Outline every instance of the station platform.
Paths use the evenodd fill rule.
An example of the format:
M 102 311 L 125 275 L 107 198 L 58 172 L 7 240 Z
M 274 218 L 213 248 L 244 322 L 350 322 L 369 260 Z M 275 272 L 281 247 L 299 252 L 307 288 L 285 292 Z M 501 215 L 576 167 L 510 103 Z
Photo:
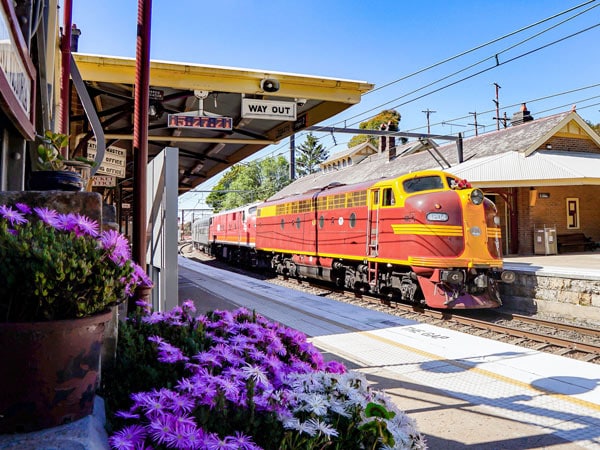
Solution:
M 403 411 L 417 421 L 419 430 L 425 435 L 430 449 L 576 449 L 583 448 L 600 450 L 600 366 L 466 334 L 291 290 L 179 257 L 180 301 L 192 298 L 200 310 L 231 309 L 244 306 L 270 319 L 303 332 L 329 358 L 344 362 L 348 368 L 364 372 L 375 388 L 387 392 Z M 535 265 L 519 261 L 514 263 Z
M 565 276 L 565 275 L 600 279 L 600 251 L 592 252 L 570 253 L 551 255 L 513 256 L 504 257 L 503 261 L 505 269 L 544 273 L 554 273 Z

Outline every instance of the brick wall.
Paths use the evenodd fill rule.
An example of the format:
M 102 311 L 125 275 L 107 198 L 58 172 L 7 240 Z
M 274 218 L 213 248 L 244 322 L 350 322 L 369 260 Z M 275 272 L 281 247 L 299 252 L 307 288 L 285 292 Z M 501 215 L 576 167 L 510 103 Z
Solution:
M 539 150 L 545 150 L 547 143 L 551 145 L 553 150 L 593 153 L 600 153 L 600 150 L 592 139 L 579 139 L 560 137 L 554 136 L 543 144 Z
M 548 198 L 537 198 L 535 206 L 529 206 L 529 188 L 518 188 L 519 230 L 519 254 L 533 254 L 533 233 L 534 227 L 546 226 L 551 227 L 556 227 L 557 234 L 566 233 L 581 232 L 590 237 L 595 241 L 600 242 L 600 210 L 599 206 L 600 196 L 600 186 L 584 186 L 536 187 L 538 197 L 540 193 L 549 194 Z M 579 198 L 579 229 L 567 229 L 567 223 L 566 198 Z

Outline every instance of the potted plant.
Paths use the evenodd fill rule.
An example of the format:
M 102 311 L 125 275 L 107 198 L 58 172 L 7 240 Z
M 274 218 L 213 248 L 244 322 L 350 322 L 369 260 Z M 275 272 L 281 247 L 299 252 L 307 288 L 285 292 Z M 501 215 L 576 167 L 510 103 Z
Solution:
M 90 168 L 96 163 L 82 157 L 71 159 L 65 158 L 62 153 L 64 148 L 68 146 L 69 139 L 67 135 L 47 130 L 43 137 L 39 137 L 42 142 L 37 149 L 37 165 L 39 169 L 32 172 L 29 179 L 28 188 L 31 190 L 52 190 L 81 191 L 86 187 L 87 181 L 90 177 Z
M 152 286 L 143 269 L 132 261 L 128 240 L 115 230 L 100 231 L 97 222 L 77 213 L 61 214 L 46 207 L 31 207 L 22 203 L 0 205 L 0 322 L 0 384 L 0 433 L 20 432 L 52 427 L 81 418 L 91 413 L 98 376 L 104 328 L 111 317 L 111 308 L 132 296 L 138 286 Z

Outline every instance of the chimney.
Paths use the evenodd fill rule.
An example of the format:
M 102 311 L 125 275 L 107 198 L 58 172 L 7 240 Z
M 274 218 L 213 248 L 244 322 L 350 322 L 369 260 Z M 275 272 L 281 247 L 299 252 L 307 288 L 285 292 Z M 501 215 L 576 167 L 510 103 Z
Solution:
M 380 154 L 384 153 L 387 149 L 388 141 L 387 136 L 381 135 L 379 136 L 379 140 L 378 153 Z M 382 123 L 380 126 L 380 131 L 387 131 L 387 125 Z
M 70 48 L 71 52 L 77 52 L 78 50 L 78 45 L 79 37 L 81 34 L 81 30 L 77 28 L 76 24 L 72 24 L 71 35 L 71 43 Z
M 379 144 L 378 153 L 382 154 L 387 151 L 388 153 L 388 159 L 390 160 L 396 156 L 396 140 L 394 136 L 380 136 L 379 140 Z M 393 131 L 392 129 L 391 122 L 388 122 L 388 124 L 380 124 L 380 131 L 389 131 L 387 130 Z
M 521 110 L 518 112 L 514 113 L 511 119 L 511 125 L 514 126 L 519 125 L 526 122 L 534 120 L 533 116 L 531 116 L 530 111 L 527 110 L 526 103 L 522 103 Z

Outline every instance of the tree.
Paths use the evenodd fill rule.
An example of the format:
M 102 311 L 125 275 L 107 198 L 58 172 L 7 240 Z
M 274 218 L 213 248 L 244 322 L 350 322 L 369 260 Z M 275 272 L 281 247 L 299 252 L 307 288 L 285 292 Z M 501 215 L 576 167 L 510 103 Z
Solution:
M 283 156 L 267 158 L 259 162 L 253 161 L 247 164 L 235 165 L 215 186 L 206 201 L 216 212 L 231 209 L 251 203 L 255 201 L 264 200 L 273 195 L 291 182 L 289 175 L 289 164 Z
M 401 117 L 400 113 L 394 110 L 385 110 L 380 113 L 369 120 L 360 123 L 359 128 L 367 130 L 380 130 L 381 124 L 386 124 L 390 123 L 390 131 L 398 131 L 398 127 Z M 376 147 L 378 147 L 379 138 L 375 136 L 361 135 L 356 135 L 348 142 L 348 149 L 359 145 L 368 140 Z
M 215 211 L 219 211 L 223 210 L 223 203 L 228 192 L 231 188 L 231 183 L 237 178 L 240 171 L 243 170 L 243 166 L 239 165 L 240 166 L 234 166 L 227 172 L 224 175 L 213 188 L 211 192 L 207 197 L 206 204 L 211 207 Z
M 329 153 L 322 144 L 319 143 L 317 138 L 311 133 L 309 133 L 304 143 L 298 146 L 297 148 L 299 155 L 296 159 L 296 170 L 299 176 L 304 176 L 319 171 L 319 164 L 324 161 L 329 157 Z
M 586 122 L 596 133 L 600 135 L 600 123 L 598 124 L 593 125 L 590 121 L 586 120 Z

